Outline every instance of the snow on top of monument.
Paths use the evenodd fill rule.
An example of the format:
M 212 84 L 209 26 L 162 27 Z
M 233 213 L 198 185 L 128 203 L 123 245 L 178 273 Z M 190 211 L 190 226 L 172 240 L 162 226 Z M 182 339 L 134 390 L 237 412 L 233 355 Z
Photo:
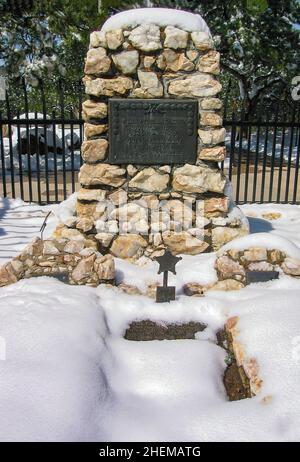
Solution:
M 185 30 L 189 32 L 198 31 L 204 32 L 211 35 L 208 25 L 200 15 L 180 10 L 164 8 L 140 8 L 138 9 L 132 9 L 118 13 L 107 20 L 102 27 L 101 31 L 107 31 L 115 29 L 131 27 L 132 28 L 136 27 L 144 23 L 150 24 L 151 23 L 162 27 L 173 26 Z

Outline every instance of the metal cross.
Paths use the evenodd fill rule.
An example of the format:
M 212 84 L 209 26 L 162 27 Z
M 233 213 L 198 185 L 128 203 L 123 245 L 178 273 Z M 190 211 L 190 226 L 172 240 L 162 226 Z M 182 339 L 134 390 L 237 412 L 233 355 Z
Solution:
M 168 286 L 168 272 L 170 271 L 174 274 L 176 274 L 175 265 L 183 258 L 175 256 L 167 249 L 163 255 L 155 259 L 159 264 L 159 269 L 158 274 L 163 273 L 163 286 L 157 287 L 156 296 L 156 302 L 159 303 L 170 302 L 171 300 L 175 300 L 176 289 L 175 286 Z

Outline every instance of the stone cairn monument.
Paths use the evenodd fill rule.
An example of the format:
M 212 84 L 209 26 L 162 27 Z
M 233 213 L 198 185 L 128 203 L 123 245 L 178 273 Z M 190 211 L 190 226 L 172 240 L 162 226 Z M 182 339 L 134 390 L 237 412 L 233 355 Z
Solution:
M 89 51 L 86 58 L 84 83 L 89 99 L 84 102 L 85 138 L 82 148 L 83 165 L 79 177 L 81 188 L 78 194 L 76 228 L 97 240 L 100 251 L 125 259 L 137 259 L 143 255 L 153 258 L 167 248 L 175 254 L 196 254 L 216 250 L 229 241 L 248 232 L 247 222 L 228 196 L 230 190 L 228 183 L 218 165 L 226 158 L 225 130 L 222 126 L 222 102 L 217 96 L 222 88 L 217 77 L 220 72 L 220 54 L 215 50 L 208 27 L 200 16 L 180 11 L 156 9 L 142 9 L 118 14 L 106 22 L 101 30 L 91 34 Z
M 83 165 L 79 175 L 80 186 L 75 215 L 59 225 L 51 238 L 46 240 L 36 239 L 17 257 L 0 269 L 0 287 L 26 277 L 44 275 L 67 274 L 70 283 L 96 286 L 103 282 L 113 283 L 115 278 L 114 257 L 136 261 L 159 257 L 168 249 L 174 254 L 188 254 L 193 255 L 216 250 L 229 241 L 248 233 L 248 222 L 230 198 L 230 185 L 218 165 L 226 159 L 225 130 L 222 126 L 222 103 L 218 96 L 222 88 L 217 77 L 220 72 L 220 54 L 215 50 L 209 28 L 200 16 L 181 11 L 156 8 L 131 10 L 114 16 L 107 21 L 100 31 L 92 32 L 86 60 L 84 82 L 88 98 L 83 105 L 85 141 L 82 146 Z

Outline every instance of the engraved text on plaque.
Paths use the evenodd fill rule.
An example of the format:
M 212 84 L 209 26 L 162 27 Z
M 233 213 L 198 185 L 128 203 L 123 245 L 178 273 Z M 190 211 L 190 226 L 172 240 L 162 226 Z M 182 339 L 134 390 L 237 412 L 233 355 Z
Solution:
M 145 100 L 129 99 L 109 99 L 109 122 L 110 126 L 109 145 L 109 162 L 113 164 L 143 164 L 147 165 L 156 164 L 174 164 L 195 163 L 197 146 L 198 102 L 194 100 L 156 99 Z

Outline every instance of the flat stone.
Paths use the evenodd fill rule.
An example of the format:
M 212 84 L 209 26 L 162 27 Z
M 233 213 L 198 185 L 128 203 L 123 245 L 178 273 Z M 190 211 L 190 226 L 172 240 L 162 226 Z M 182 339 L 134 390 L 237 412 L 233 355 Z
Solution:
M 161 69 L 174 72 L 183 71 L 192 71 L 195 67 L 194 63 L 187 58 L 184 53 L 179 53 L 170 49 L 168 49 L 163 51 L 163 52 L 157 59 L 157 66 Z
M 10 267 L 15 275 L 19 278 L 20 278 L 23 276 L 24 270 L 25 269 L 24 266 L 23 262 L 22 262 L 16 258 L 10 261 Z
M 98 189 L 87 189 L 81 188 L 77 194 L 77 199 L 80 201 L 103 201 L 106 197 L 107 192 L 106 190 Z
M 91 255 L 90 257 L 84 258 L 80 261 L 72 272 L 71 274 L 71 278 L 75 283 L 80 284 L 84 284 L 85 280 L 90 277 L 91 273 L 93 272 L 94 262 L 96 257 L 95 255 Z
M 239 261 L 243 253 L 244 252 L 236 249 L 231 249 L 227 251 L 226 254 L 228 256 L 232 259 L 236 261 Z
M 140 87 L 133 89 L 133 96 L 139 98 L 159 98 L 163 96 L 163 87 L 157 76 L 154 72 L 138 70 L 138 76 Z
M 96 257 L 95 250 L 97 249 L 95 249 L 91 246 L 87 247 L 86 247 L 81 251 L 79 256 L 75 256 L 75 262 L 78 262 L 80 258 L 84 257 L 84 258 L 88 257 L 92 255 L 95 255 Z M 86 244 L 87 240 L 86 242 L 85 240 L 85 246 Z
M 159 171 L 167 173 L 171 173 L 171 166 L 167 165 L 163 165 L 165 166 L 160 166 L 159 169 Z
M 272 263 L 273 264 L 282 264 L 286 257 L 286 254 L 283 252 L 279 250 L 275 249 L 268 251 L 268 261 Z
M 137 173 L 138 173 L 138 168 L 137 168 L 131 164 L 130 163 L 127 167 L 127 171 L 128 175 L 132 177 Z
M 214 74 L 216 75 L 220 73 L 220 55 L 221 54 L 216 51 L 212 50 L 206 54 L 201 56 L 198 65 L 198 70 L 201 72 L 207 73 Z
M 265 248 L 255 247 L 256 248 L 252 247 L 254 248 L 250 248 L 244 252 L 244 259 L 249 262 L 266 261 L 267 259 L 267 251 Z
M 18 278 L 16 276 L 13 272 L 12 269 L 9 264 L 4 265 L 6 266 L 1 266 L 0 269 L 0 287 L 3 287 L 10 284 L 17 282 Z
M 117 287 L 125 293 L 129 295 L 142 295 L 142 292 L 136 286 L 123 283 L 122 283 L 117 286 Z
M 213 112 L 208 112 L 200 111 L 200 124 L 203 126 L 208 126 L 217 127 L 222 126 L 223 122 L 223 121 L 222 117 L 218 114 Z
M 191 49 L 186 51 L 186 55 L 188 58 L 190 60 L 194 62 L 199 56 L 199 51 Z
M 182 49 L 187 47 L 188 38 L 188 34 L 187 32 L 173 26 L 167 26 L 164 31 L 165 32 L 165 36 L 164 47 L 167 48 L 178 49 Z
M 209 291 L 228 291 L 239 290 L 244 288 L 244 284 L 234 279 L 225 279 L 227 280 L 218 281 L 218 282 L 207 289 Z
M 91 79 L 85 79 L 85 85 L 86 93 L 93 96 L 106 96 L 110 97 L 115 96 L 122 96 L 126 94 L 130 90 L 133 88 L 133 82 L 131 78 L 123 76 L 119 76 L 114 78 L 108 79 L 101 78 Z
M 206 161 L 222 162 L 225 160 L 226 156 L 226 150 L 225 146 L 221 146 L 219 147 L 207 148 L 201 149 L 198 153 L 198 159 Z
M 143 194 L 141 198 L 134 201 L 138 204 L 147 209 L 154 210 L 152 209 L 157 209 L 159 206 L 159 202 L 158 197 L 154 194 Z
M 118 49 L 122 44 L 124 40 L 124 37 L 122 29 L 113 29 L 115 30 L 108 31 L 106 32 L 106 36 L 107 46 L 109 49 L 114 50 Z
M 218 98 L 209 97 L 201 100 L 200 105 L 201 108 L 205 110 L 219 110 L 221 109 L 223 105 L 222 101 Z
M 76 228 L 81 231 L 85 233 L 92 230 L 94 226 L 94 223 L 92 219 L 86 218 L 82 218 L 77 220 Z
M 43 250 L 43 241 L 39 238 L 35 238 L 28 246 L 27 245 L 21 255 L 24 253 L 31 256 L 38 256 L 42 254 Z M 62 224 L 61 225 L 62 230 L 67 228 Z
M 285 259 L 281 267 L 285 274 L 292 276 L 300 276 L 300 259 L 290 258 L 289 257 Z
M 62 239 L 75 240 L 82 240 L 84 239 L 84 235 L 78 230 L 77 229 L 73 229 L 63 228 L 61 231 L 61 237 Z
M 140 257 L 143 253 L 143 249 L 147 248 L 147 242 L 144 238 L 139 235 L 135 234 L 127 234 L 125 235 L 119 235 L 113 242 L 111 249 L 111 253 L 115 256 L 119 258 L 128 259 L 136 259 Z
M 95 238 L 100 244 L 102 246 L 106 248 L 110 246 L 111 243 L 114 236 L 115 235 L 111 233 L 107 233 L 104 232 L 96 234 Z
M 228 197 L 224 196 L 225 197 L 214 197 L 206 199 L 205 198 L 204 205 L 204 213 L 207 214 L 212 214 L 216 212 L 227 213 L 228 211 L 229 205 L 229 201 Z
M 201 73 L 197 74 L 189 75 L 183 77 L 183 78 L 170 81 L 168 89 L 168 93 L 175 96 L 182 97 L 198 97 L 213 96 L 220 92 L 222 88 L 221 84 L 212 76 L 208 74 Z
M 91 48 L 95 47 L 94 48 L 100 47 L 107 48 L 107 44 L 106 35 L 104 31 L 95 31 L 90 34 L 90 46 Z
M 201 51 L 207 51 L 213 48 L 213 42 L 211 38 L 207 33 L 199 31 L 196 31 L 191 33 L 191 37 L 194 44 L 196 48 L 197 49 Z
M 125 203 L 127 202 L 128 198 L 127 192 L 126 191 L 122 189 L 117 189 L 119 190 L 113 191 L 110 195 L 109 193 L 108 199 L 116 206 L 120 206 Z
M 196 255 L 204 252 L 208 249 L 209 245 L 205 242 L 195 237 L 191 236 L 191 234 L 185 231 L 179 233 L 166 231 L 162 234 L 162 238 L 165 245 L 169 248 L 172 253 L 177 254 L 183 254 Z
M 122 48 L 127 51 L 132 50 L 132 46 L 128 41 L 124 41 L 122 45 Z
M 263 213 L 262 216 L 265 219 L 271 221 L 280 219 L 282 216 L 283 215 L 279 212 L 265 212 L 267 213 Z
M 106 74 L 110 69 L 111 63 L 111 59 L 107 55 L 105 48 L 100 47 L 98 48 L 93 48 L 88 51 L 84 70 L 85 74 L 98 75 Z
M 138 233 L 143 235 L 147 235 L 149 230 L 149 227 L 148 220 L 144 219 L 141 220 L 135 223 L 134 224 L 133 230 Z
M 120 187 L 124 184 L 126 180 L 125 176 L 126 170 L 117 166 L 108 164 L 98 164 L 94 165 L 84 164 L 80 170 L 79 176 L 79 180 L 81 184 L 86 186 L 101 185 L 107 185 L 116 187 Z
M 189 193 L 204 193 L 210 191 L 212 192 L 223 193 L 225 188 L 226 180 L 222 172 L 218 170 L 210 168 L 204 165 L 200 166 L 185 164 L 184 166 L 179 168 L 175 169 L 173 176 L 173 190 Z
M 97 257 L 94 263 L 94 270 L 96 273 L 99 279 L 99 281 L 114 281 L 115 277 L 115 264 L 114 259 L 111 254 L 110 256 L 108 253 L 108 255 Z
M 171 219 L 176 221 L 178 222 L 187 223 L 193 220 L 195 214 L 194 214 L 193 210 L 192 205 L 187 203 L 183 203 L 182 201 L 175 199 L 170 199 L 172 200 L 165 201 L 165 203 L 161 205 L 160 210 L 164 211 L 168 211 L 167 212 Z
M 85 248 L 80 252 L 80 255 L 90 255 L 93 253 L 98 252 L 98 244 L 96 240 L 94 238 L 94 236 L 88 239 L 85 239 L 84 244 L 85 244 Z
M 38 262 L 38 266 L 45 268 L 52 268 L 56 266 L 56 265 L 55 261 L 49 261 L 45 260 L 47 261 L 42 261 Z
M 43 242 L 43 250 L 42 254 L 45 255 L 59 255 L 60 253 L 59 249 L 55 246 L 54 242 L 49 240 L 47 240 Z
M 119 230 L 118 222 L 115 220 L 106 220 L 99 219 L 101 220 L 97 220 L 95 225 L 98 233 L 99 234 L 103 232 L 110 234 L 118 234 Z
M 130 50 L 132 51 L 124 51 L 118 54 L 112 56 L 113 61 L 119 71 L 126 75 L 129 74 L 135 74 L 139 63 L 139 55 L 138 51 L 134 50 Z
M 88 139 L 96 137 L 108 131 L 108 125 L 95 124 L 85 123 L 84 126 L 84 135 L 86 139 Z
M 143 59 L 143 64 L 144 68 L 149 69 L 155 64 L 156 58 L 153 56 L 145 56 Z
M 167 188 L 169 180 L 169 174 L 160 173 L 153 168 L 149 167 L 142 170 L 130 180 L 129 184 L 129 188 L 147 192 L 162 192 Z
M 210 129 L 206 130 L 200 129 L 198 131 L 199 138 L 201 143 L 204 145 L 214 146 L 225 142 L 226 131 L 224 127 L 219 129 Z
M 213 248 L 214 250 L 218 250 L 224 245 L 234 239 L 244 236 L 248 234 L 248 229 L 244 228 L 238 228 L 220 227 L 216 227 L 212 229 L 212 242 Z
M 64 224 L 69 228 L 75 228 L 76 226 L 77 221 L 77 217 L 76 216 L 72 216 L 70 217 L 69 217 L 63 220 L 63 224 Z
M 95 102 L 91 100 L 88 100 L 84 102 L 83 101 L 82 110 L 83 119 L 87 121 L 87 120 L 96 119 L 103 119 L 107 117 L 108 110 L 107 108 L 107 104 L 99 102 Z
M 132 45 L 136 48 L 143 51 L 148 52 L 154 51 L 158 50 L 162 48 L 160 37 L 160 31 L 159 27 L 153 24 L 143 24 L 133 29 L 128 38 Z
M 81 219 L 86 218 L 94 220 L 96 220 L 99 218 L 103 217 L 106 211 L 107 205 L 105 200 L 103 203 L 99 202 L 93 202 L 83 203 L 79 201 L 77 201 L 76 206 L 76 211 L 77 217 Z
M 84 241 L 82 240 L 69 240 L 64 248 L 64 252 L 70 254 L 79 254 L 84 248 Z
M 205 285 L 197 283 L 188 283 L 183 286 L 183 291 L 186 296 L 190 296 L 199 297 L 204 296 L 205 291 L 206 293 L 207 288 Z
M 105 159 L 108 148 L 108 141 L 104 139 L 95 139 L 97 140 L 92 140 L 84 141 L 82 145 L 81 150 L 82 157 L 85 162 L 91 163 L 95 163 L 101 160 Z
M 137 222 L 144 219 L 148 219 L 148 215 L 147 210 L 143 207 L 133 202 L 129 202 L 129 203 L 123 205 L 118 208 L 113 210 L 109 216 L 109 219 L 117 219 L 124 222 L 127 221 L 133 222 Z
M 216 259 L 215 267 L 221 279 L 235 279 L 236 276 L 241 276 L 245 279 L 245 270 L 243 266 L 238 262 L 226 256 L 222 256 Z

